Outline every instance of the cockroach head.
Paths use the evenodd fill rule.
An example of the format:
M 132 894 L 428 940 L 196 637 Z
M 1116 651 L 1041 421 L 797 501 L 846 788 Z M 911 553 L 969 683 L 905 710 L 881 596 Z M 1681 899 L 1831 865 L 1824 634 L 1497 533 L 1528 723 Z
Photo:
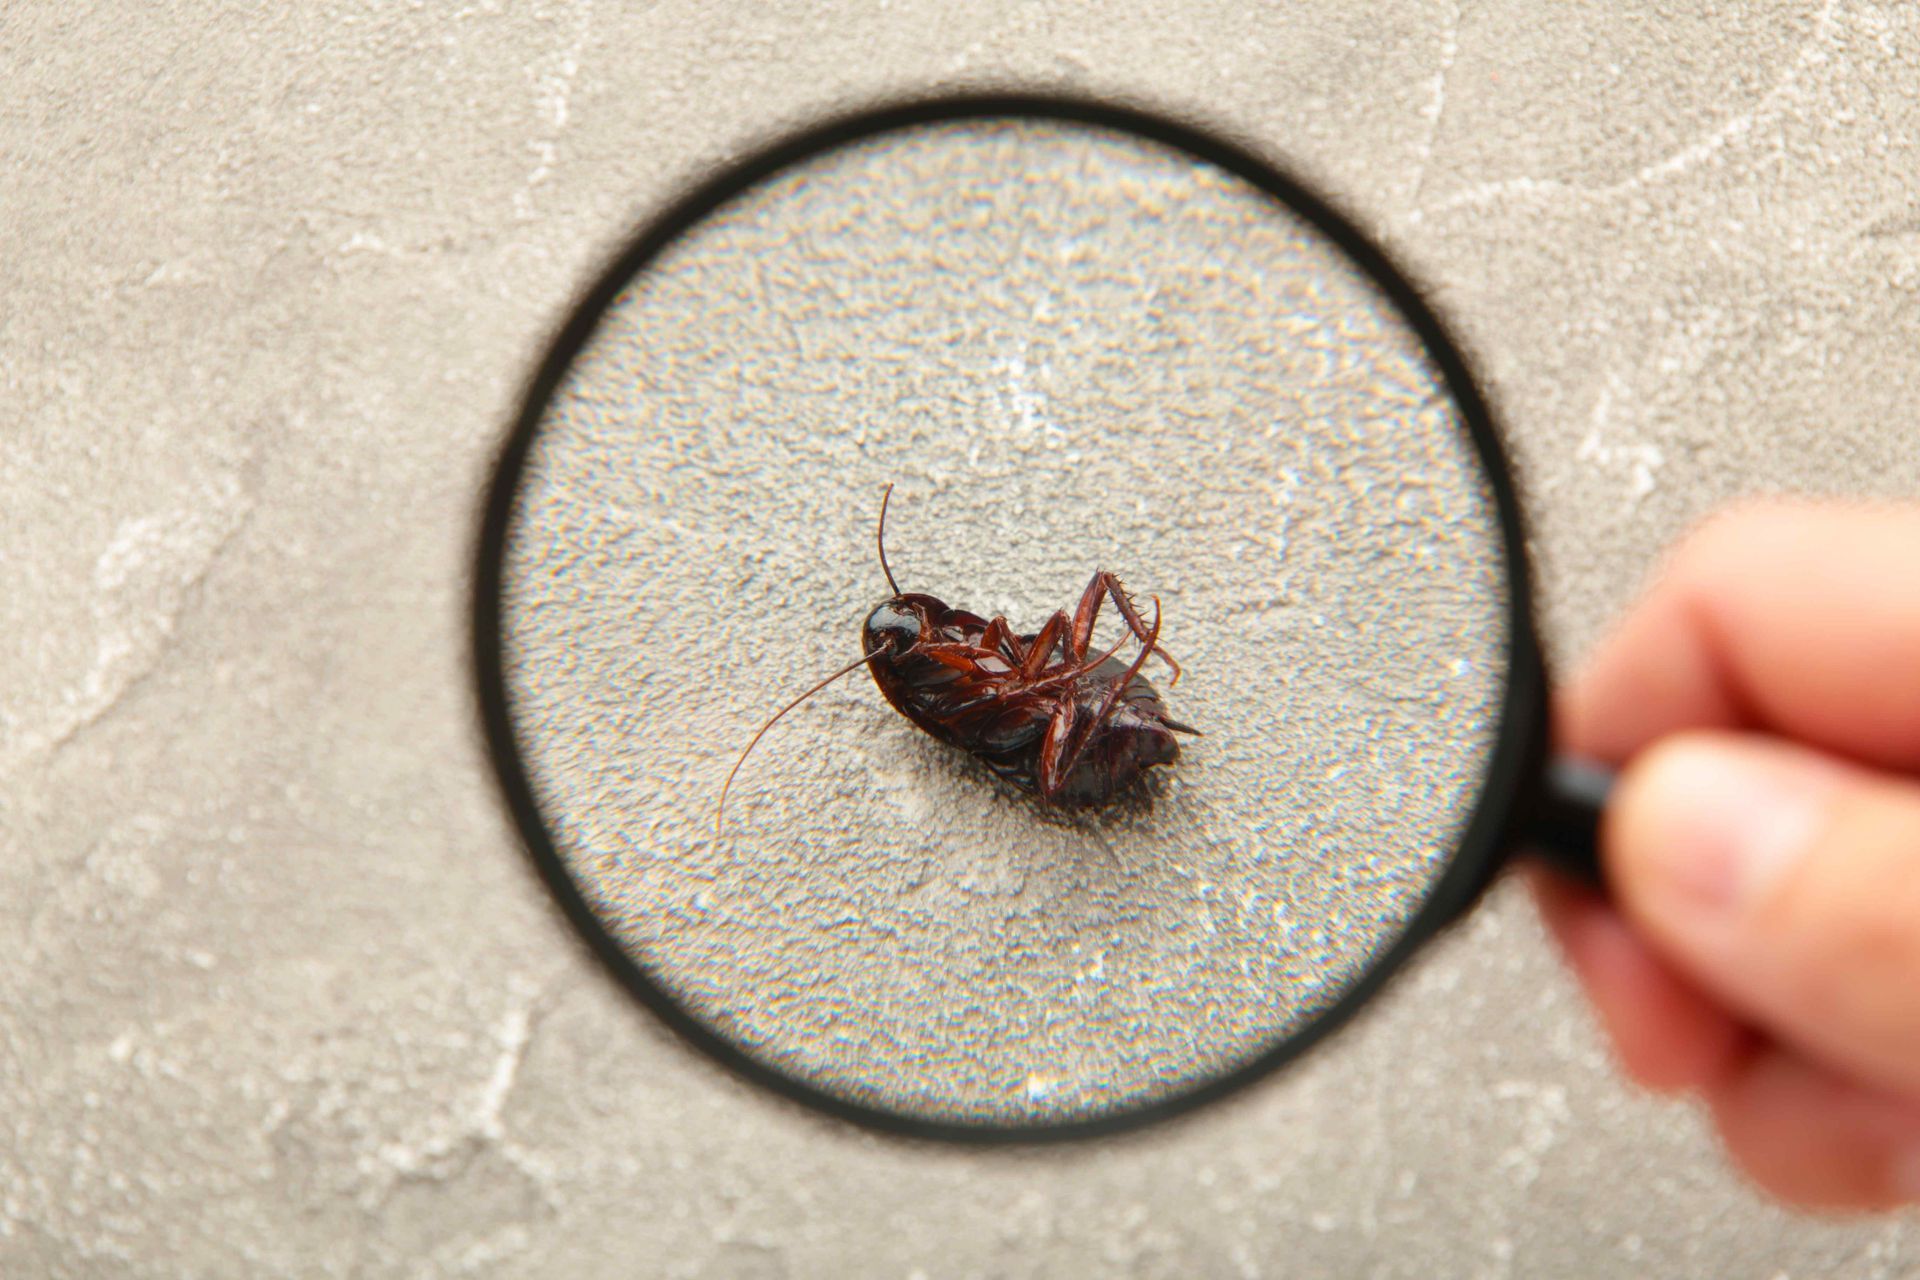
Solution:
M 866 619 L 863 629 L 864 646 L 869 652 L 880 647 L 893 654 L 902 653 L 916 643 L 920 637 L 924 621 L 920 609 L 905 597 L 894 597 L 878 605 Z

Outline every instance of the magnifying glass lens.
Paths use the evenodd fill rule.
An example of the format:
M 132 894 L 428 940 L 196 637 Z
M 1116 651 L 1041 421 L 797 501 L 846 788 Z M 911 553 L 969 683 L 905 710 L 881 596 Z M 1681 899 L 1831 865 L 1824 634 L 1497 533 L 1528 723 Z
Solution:
M 497 610 L 506 756 L 535 846 L 579 917 L 640 993 L 708 1047 L 807 1098 L 936 1130 L 1035 1131 L 1125 1119 L 1201 1094 L 1278 1056 L 1401 941 L 1445 874 L 1490 781 L 1514 642 L 1510 549 L 1484 456 L 1420 329 L 1329 231 L 1274 192 L 1173 143 L 1076 119 L 929 119 L 821 146 L 698 207 L 626 261 L 569 336 L 505 477 Z M 900 586 L 1032 634 L 1106 568 L 1161 622 L 1160 643 L 1184 671 L 1145 667 L 1172 716 L 1203 733 L 1111 803 L 1077 811 L 1044 804 L 914 726 L 858 670 L 783 718 L 742 768 L 716 835 L 720 783 L 767 716 L 811 683 L 860 656 L 860 623 L 890 592 L 873 548 L 879 497 L 892 482 L 887 555 Z M 1127 635 L 1107 607 L 1093 639 L 1098 653 Z

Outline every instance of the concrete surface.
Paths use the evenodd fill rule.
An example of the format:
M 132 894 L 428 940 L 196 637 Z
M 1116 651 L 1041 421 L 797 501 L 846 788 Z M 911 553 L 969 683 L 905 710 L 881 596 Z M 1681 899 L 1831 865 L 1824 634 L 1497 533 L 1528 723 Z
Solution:
M 1910 4 L 1820 0 L 1674 16 L 1648 4 L 1587 5 L 1542 21 L 1533 4 L 1185 4 L 1086 17 L 1076 6 L 899 2 L 876 8 L 410 6 L 323 4 L 281 9 L 10 4 L 0 19 L 0 372 L 4 377 L 0 744 L 0 1272 L 8 1276 L 774 1276 L 1329 1275 L 1897 1277 L 1920 1270 L 1913 1220 L 1814 1222 L 1766 1206 L 1730 1175 L 1693 1112 L 1623 1087 L 1521 900 L 1504 891 L 1303 1070 L 1196 1120 L 1108 1146 L 996 1154 L 915 1148 L 844 1131 L 719 1077 L 663 1036 L 586 962 L 528 871 L 491 792 L 464 681 L 464 595 L 476 497 L 529 361 L 630 221 L 730 153 L 827 109 L 933 84 L 1060 84 L 1146 100 L 1205 119 L 1313 174 L 1412 262 L 1477 351 L 1522 463 L 1553 654 L 1566 661 L 1590 644 L 1668 539 L 1722 499 L 1761 488 L 1909 495 L 1920 481 L 1911 404 L 1920 348 L 1919 12 Z

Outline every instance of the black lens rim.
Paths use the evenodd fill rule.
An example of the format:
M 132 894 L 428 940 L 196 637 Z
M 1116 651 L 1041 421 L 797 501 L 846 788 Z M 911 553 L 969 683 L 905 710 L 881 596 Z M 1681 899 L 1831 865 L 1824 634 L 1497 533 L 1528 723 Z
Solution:
M 1405 274 L 1346 215 L 1274 162 L 1195 126 L 1141 107 L 1064 94 L 960 93 L 879 105 L 807 127 L 723 169 L 644 224 L 574 307 L 526 387 L 514 426 L 498 457 L 479 528 L 472 605 L 472 669 L 481 723 L 499 788 L 536 868 L 576 932 L 614 979 L 691 1046 L 740 1077 L 816 1111 L 883 1134 L 975 1144 L 1040 1143 L 1103 1137 L 1171 1118 L 1236 1093 L 1300 1056 L 1346 1022 L 1416 950 L 1469 906 L 1507 859 L 1543 780 L 1547 742 L 1546 675 L 1533 619 L 1531 575 L 1517 494 L 1495 421 L 1459 347 Z M 827 1091 L 753 1056 L 715 1032 L 653 980 L 600 923 L 547 830 L 514 737 L 502 653 L 503 566 L 521 472 L 551 396 L 615 297 L 679 237 L 740 193 L 793 165 L 880 134 L 938 123 L 1013 118 L 1063 122 L 1128 133 L 1184 152 L 1244 179 L 1327 235 L 1365 272 L 1418 334 L 1462 414 L 1493 494 L 1506 553 L 1508 601 L 1508 677 L 1485 787 L 1451 862 L 1401 937 L 1342 995 L 1299 1031 L 1232 1071 L 1181 1093 L 1081 1118 L 1018 1125 L 962 1122 L 893 1111 Z

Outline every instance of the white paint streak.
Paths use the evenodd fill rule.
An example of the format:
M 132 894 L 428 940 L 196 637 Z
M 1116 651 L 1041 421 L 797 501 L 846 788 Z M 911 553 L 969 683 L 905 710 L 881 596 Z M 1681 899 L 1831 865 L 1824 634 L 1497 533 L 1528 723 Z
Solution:
M 572 96 L 592 17 L 592 0 L 579 0 L 573 8 L 573 28 L 570 36 L 547 68 L 535 72 L 535 109 L 547 128 L 528 145 L 537 161 L 512 199 L 516 218 L 525 221 L 535 217 L 534 193 L 551 178 L 557 160 L 559 140 L 570 122 Z
M 532 1234 L 524 1223 L 512 1223 L 477 1239 L 452 1241 L 419 1263 L 411 1273 L 415 1280 L 434 1280 L 439 1277 L 501 1274 L 502 1264 L 529 1251 L 533 1242 Z
M 1017 448 L 1026 449 L 1028 441 L 1038 440 L 1045 448 L 1058 449 L 1068 443 L 1068 435 L 1057 423 L 1044 385 L 1052 371 L 1044 361 L 1036 370 L 1030 359 L 1030 348 L 1023 343 L 1021 348 L 996 360 L 994 368 L 1000 376 L 1000 384 L 992 396 L 998 412 L 1011 429 Z M 969 466 L 978 466 L 981 452 L 980 437 L 977 433 L 970 442 L 967 456 Z
M 476 1131 L 487 1138 L 497 1141 L 504 1137 L 502 1115 L 505 1103 L 513 1088 L 530 1039 L 532 1006 L 530 1002 L 515 1005 L 506 1012 L 496 1033 L 501 1050 L 479 1100 L 476 1115 Z
M 1503 1152 L 1498 1163 L 1501 1168 L 1511 1172 L 1521 1187 L 1532 1186 L 1540 1178 L 1545 1158 L 1572 1120 L 1566 1087 L 1518 1080 L 1497 1083 L 1492 1094 L 1499 1101 L 1520 1103 L 1520 1135 L 1518 1141 Z
M 1611 375 L 1596 399 L 1588 431 L 1577 450 L 1576 457 L 1609 470 L 1625 469 L 1628 482 L 1626 505 L 1633 507 L 1655 488 L 1655 474 L 1665 463 L 1664 453 L 1657 445 L 1638 441 L 1622 441 L 1615 437 L 1612 420 L 1612 411 L 1617 395 L 1628 393 L 1629 389 L 1619 375 Z
M 1461 11 L 1457 0 L 1443 0 L 1446 10 L 1446 22 L 1442 31 L 1439 65 L 1429 82 L 1429 100 L 1420 112 L 1427 125 L 1416 149 L 1415 173 L 1409 188 L 1408 202 L 1412 209 L 1412 217 L 1417 219 L 1431 161 L 1445 109 L 1447 84 L 1458 55 L 1458 40 Z
M 1775 83 L 1749 111 L 1735 115 L 1700 138 L 1608 185 L 1592 186 L 1527 175 L 1477 184 L 1425 208 L 1418 205 L 1406 216 L 1409 223 L 1418 224 L 1428 217 L 1463 209 L 1515 202 L 1591 204 L 1614 200 L 1698 167 L 1754 131 L 1755 127 L 1782 114 L 1792 100 L 1806 72 L 1827 60 L 1836 30 L 1835 13 L 1839 0 L 1827 0 L 1816 22 L 1815 30 Z
M 103 717 L 129 689 L 159 664 L 191 593 L 251 512 L 252 498 L 242 491 L 237 475 L 224 475 L 185 507 L 122 520 L 93 567 L 89 605 L 94 630 L 92 660 L 76 683 L 55 695 L 51 704 L 22 712 L 15 706 L 0 707 L 0 777 L 27 761 L 58 748 Z
M 550 1207 L 557 1205 L 554 1170 L 546 1159 L 508 1139 L 503 1113 L 515 1086 L 531 1039 L 536 1013 L 546 1005 L 547 995 L 527 982 L 513 983 L 514 998 L 502 1015 L 493 1035 L 500 1050 L 471 1107 L 437 1121 L 424 1133 L 414 1138 L 383 1141 L 370 1157 L 362 1157 L 358 1167 L 368 1183 L 362 1197 L 363 1206 L 376 1209 L 400 1179 L 448 1180 L 463 1168 L 467 1157 L 478 1147 L 486 1146 L 536 1186 Z

